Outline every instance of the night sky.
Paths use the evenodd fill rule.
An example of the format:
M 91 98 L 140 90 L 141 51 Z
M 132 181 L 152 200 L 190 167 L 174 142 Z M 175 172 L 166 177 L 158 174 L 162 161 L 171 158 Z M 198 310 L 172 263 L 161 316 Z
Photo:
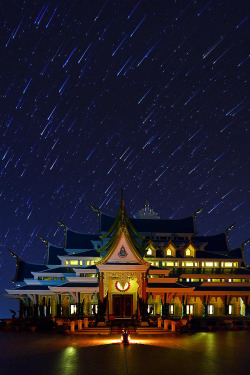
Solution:
M 0 5 L 0 130 L 0 205 L 1 209 L 0 244 L 0 293 L 13 285 L 11 281 L 15 273 L 15 261 L 8 252 L 8 247 L 28 262 L 43 263 L 45 259 L 45 246 L 37 236 L 41 235 L 56 245 L 63 245 L 63 231 L 56 221 L 57 217 L 73 230 L 89 233 L 98 231 L 97 215 L 89 207 L 89 203 L 112 215 L 117 213 L 120 197 L 120 188 L 124 188 L 125 205 L 131 216 L 144 206 L 147 197 L 151 206 L 163 218 L 181 218 L 191 215 L 202 206 L 206 206 L 197 218 L 198 233 L 209 235 L 219 233 L 235 222 L 235 227 L 229 232 L 230 246 L 235 248 L 250 237 L 250 174 L 249 127 L 247 119 L 249 108 L 247 71 L 249 67 L 249 14 L 248 1 L 223 0 L 105 1 L 41 1 L 1 0 Z M 8 316 L 8 308 L 15 306 L 11 301 L 1 298 L 0 316 Z M 245 247 L 247 260 L 250 264 L 250 246 Z

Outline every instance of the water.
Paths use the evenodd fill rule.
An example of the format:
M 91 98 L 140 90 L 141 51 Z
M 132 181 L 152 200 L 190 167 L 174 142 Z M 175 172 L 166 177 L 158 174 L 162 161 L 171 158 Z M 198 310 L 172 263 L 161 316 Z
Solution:
M 250 351 L 249 347 L 250 331 L 224 331 L 218 332 L 199 333 L 176 335 L 166 335 L 162 336 L 150 335 L 146 336 L 136 335 L 132 337 L 133 343 L 128 346 L 120 345 L 118 336 L 96 336 L 74 335 L 68 336 L 56 334 L 0 332 L 0 375 L 20 374 L 53 375 L 87 375 L 98 374 L 121 375 L 190 374 L 198 375 L 209 374 L 246 375 L 250 373 Z

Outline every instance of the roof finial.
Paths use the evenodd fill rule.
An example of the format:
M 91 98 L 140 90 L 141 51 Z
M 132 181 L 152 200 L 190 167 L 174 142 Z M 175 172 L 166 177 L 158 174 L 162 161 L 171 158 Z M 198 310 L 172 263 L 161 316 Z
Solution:
M 46 243 L 47 246 L 48 242 L 48 241 L 40 235 L 38 233 L 37 235 L 42 241 L 42 242 Z
M 12 256 L 18 260 L 20 259 L 18 255 L 11 250 L 9 248 L 8 250 Z

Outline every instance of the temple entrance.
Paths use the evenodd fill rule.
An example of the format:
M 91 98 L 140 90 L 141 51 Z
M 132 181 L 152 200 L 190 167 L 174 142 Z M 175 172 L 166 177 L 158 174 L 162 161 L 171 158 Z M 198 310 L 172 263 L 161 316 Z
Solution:
M 132 317 L 133 309 L 133 295 L 126 294 L 122 294 L 120 295 L 113 295 L 113 313 L 116 318 L 130 318 Z

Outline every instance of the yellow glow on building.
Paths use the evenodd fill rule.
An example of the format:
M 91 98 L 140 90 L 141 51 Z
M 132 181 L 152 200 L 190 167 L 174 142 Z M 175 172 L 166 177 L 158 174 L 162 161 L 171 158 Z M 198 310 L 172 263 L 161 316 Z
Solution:
M 70 265 L 78 265 L 78 260 L 70 260 Z
M 172 261 L 163 261 L 162 264 L 163 266 L 174 267 L 174 262 Z
M 194 267 L 194 262 L 187 261 L 183 261 L 185 262 L 182 262 L 182 266 L 185 267 Z
M 238 267 L 238 262 L 233 262 L 235 263 L 231 262 L 222 262 L 221 265 L 222 267 L 227 268 Z

